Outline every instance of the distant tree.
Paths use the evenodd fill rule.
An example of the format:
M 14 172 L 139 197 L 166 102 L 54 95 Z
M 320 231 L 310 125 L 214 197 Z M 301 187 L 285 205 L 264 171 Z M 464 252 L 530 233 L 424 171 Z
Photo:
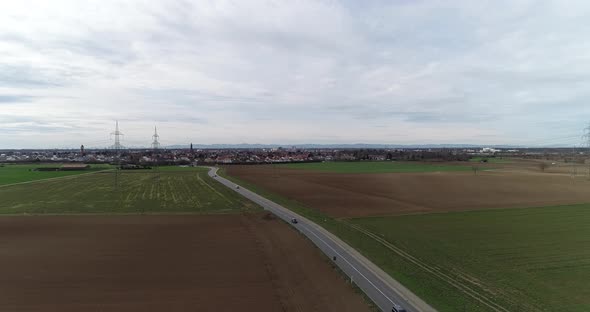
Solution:
M 545 170 L 549 165 L 545 162 L 541 162 L 540 164 L 539 162 L 539 167 L 542 172 L 546 171 Z

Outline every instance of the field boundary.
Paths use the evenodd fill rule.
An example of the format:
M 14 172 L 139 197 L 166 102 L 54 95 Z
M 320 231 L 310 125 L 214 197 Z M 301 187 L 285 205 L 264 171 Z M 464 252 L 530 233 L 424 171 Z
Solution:
M 223 194 L 217 190 L 215 189 L 201 177 L 199 173 L 197 173 L 197 180 L 200 181 L 207 187 L 212 191 L 218 195 L 222 198 L 231 203 L 231 200 L 230 200 Z
M 237 212 L 233 210 L 224 209 L 220 210 L 201 212 L 196 211 L 192 212 L 188 211 L 178 211 L 164 212 L 165 211 L 148 212 L 92 212 L 88 213 L 78 212 L 50 213 L 30 213 L 26 212 L 20 213 L 8 213 L 4 214 L 0 213 L 0 218 L 9 217 L 14 217 L 33 216 L 40 217 L 79 216 L 142 216 L 180 216 L 187 215 L 185 216 L 214 215 L 233 215 L 241 213 L 250 213 L 248 212 Z
M 71 175 L 59 177 L 48 178 L 36 180 L 20 182 L 9 184 L 0 185 L 0 188 L 14 186 L 25 184 L 29 184 L 42 182 L 49 181 L 65 179 L 70 178 L 74 178 L 82 176 L 84 176 L 92 174 L 102 173 L 115 170 L 116 169 L 106 169 L 104 170 L 100 170 L 86 173 Z
M 290 170 L 305 170 L 320 173 L 349 174 L 363 174 L 410 173 L 429 173 L 452 172 L 464 172 L 473 170 L 468 161 L 464 164 L 452 164 L 428 163 L 413 161 L 328 161 L 326 162 L 292 163 L 285 163 L 271 164 L 278 168 Z M 353 169 L 346 167 L 352 164 L 362 164 L 367 166 L 360 169 Z
M 361 262 L 365 265 L 367 269 L 380 279 L 383 282 L 389 285 L 394 285 L 393 289 L 406 300 L 415 303 L 419 304 L 423 303 L 427 305 L 423 300 L 416 295 L 410 290 L 376 265 L 358 251 L 334 234 L 327 230 L 321 226 L 314 223 L 317 229 L 333 240 L 343 249 L 352 254 Z M 437 311 L 433 308 L 428 306 L 429 307 L 424 307 L 425 311 Z
M 495 311 L 500 312 L 511 312 L 509 310 L 496 303 L 492 300 L 484 296 L 478 292 L 465 285 L 459 281 L 438 269 L 427 264 L 418 259 L 381 237 L 360 226 L 344 222 L 348 226 L 363 234 L 368 236 L 381 244 L 401 257 L 440 279 L 454 287 L 466 295 Z

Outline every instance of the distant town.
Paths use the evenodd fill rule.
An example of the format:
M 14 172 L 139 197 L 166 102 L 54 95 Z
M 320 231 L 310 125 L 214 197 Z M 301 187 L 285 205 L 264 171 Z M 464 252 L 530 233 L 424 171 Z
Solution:
M 121 138 L 124 134 L 120 131 L 119 122 L 115 120 L 115 129 L 110 134 L 115 143 L 108 148 L 85 148 L 84 144 L 77 149 L 12 149 L 0 150 L 0 163 L 67 163 L 90 164 L 109 164 L 118 165 L 125 169 L 135 169 L 155 165 L 173 165 L 192 166 L 212 164 L 253 164 L 338 161 L 419 161 L 438 162 L 478 160 L 484 162 L 493 157 L 511 157 L 552 160 L 562 160 L 566 162 L 584 162 L 583 158 L 577 156 L 587 154 L 587 149 L 555 147 L 539 147 L 535 148 L 508 146 L 473 146 L 461 144 L 449 145 L 414 145 L 402 146 L 374 144 L 361 144 L 328 145 L 306 144 L 299 146 L 278 146 L 255 144 L 217 145 L 185 145 L 161 146 L 158 130 L 155 125 L 150 148 L 126 147 L 121 144 Z M 587 130 L 590 139 L 590 126 Z
M 513 157 L 537 159 L 561 159 L 586 153 L 581 150 L 577 151 L 566 148 L 491 148 L 487 147 L 467 148 L 409 148 L 405 149 L 395 148 L 390 149 L 384 148 L 371 149 L 367 148 L 299 148 L 295 146 L 270 148 L 202 149 L 185 148 L 131 149 L 85 149 L 82 145 L 80 149 L 32 150 L 0 150 L 0 162 L 9 163 L 57 162 L 62 163 L 112 163 L 142 165 L 164 164 L 173 165 L 236 164 L 286 163 L 293 162 L 348 161 L 384 161 L 388 160 L 403 161 L 465 161 L 477 157 Z

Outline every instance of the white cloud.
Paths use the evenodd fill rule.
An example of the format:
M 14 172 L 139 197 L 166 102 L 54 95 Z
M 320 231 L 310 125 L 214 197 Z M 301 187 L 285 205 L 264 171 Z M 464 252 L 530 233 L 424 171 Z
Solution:
M 590 110 L 590 39 L 590 5 L 583 1 L 457 1 L 453 2 L 413 1 L 340 2 L 329 1 L 38 1 L 3 2 L 0 22 L 0 148 L 76 146 L 80 144 L 106 146 L 115 119 L 119 119 L 129 145 L 148 145 L 153 125 L 158 124 L 164 144 L 209 143 L 441 143 L 538 143 L 550 138 L 576 135 L 585 123 Z M 571 127 L 555 126 L 560 119 Z

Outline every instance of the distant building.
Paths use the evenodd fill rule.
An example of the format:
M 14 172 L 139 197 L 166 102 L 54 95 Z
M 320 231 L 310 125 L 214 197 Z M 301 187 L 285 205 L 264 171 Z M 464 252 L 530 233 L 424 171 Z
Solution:
M 65 164 L 61 166 L 60 171 L 68 171 L 85 170 L 90 168 L 90 166 L 91 165 L 75 163 L 77 164 Z
M 36 168 L 30 170 L 32 171 L 60 171 L 60 168 L 58 167 L 40 167 Z
M 485 147 L 481 149 L 480 153 L 485 154 L 493 154 L 497 152 L 501 152 L 502 151 L 497 149 L 486 147 Z

